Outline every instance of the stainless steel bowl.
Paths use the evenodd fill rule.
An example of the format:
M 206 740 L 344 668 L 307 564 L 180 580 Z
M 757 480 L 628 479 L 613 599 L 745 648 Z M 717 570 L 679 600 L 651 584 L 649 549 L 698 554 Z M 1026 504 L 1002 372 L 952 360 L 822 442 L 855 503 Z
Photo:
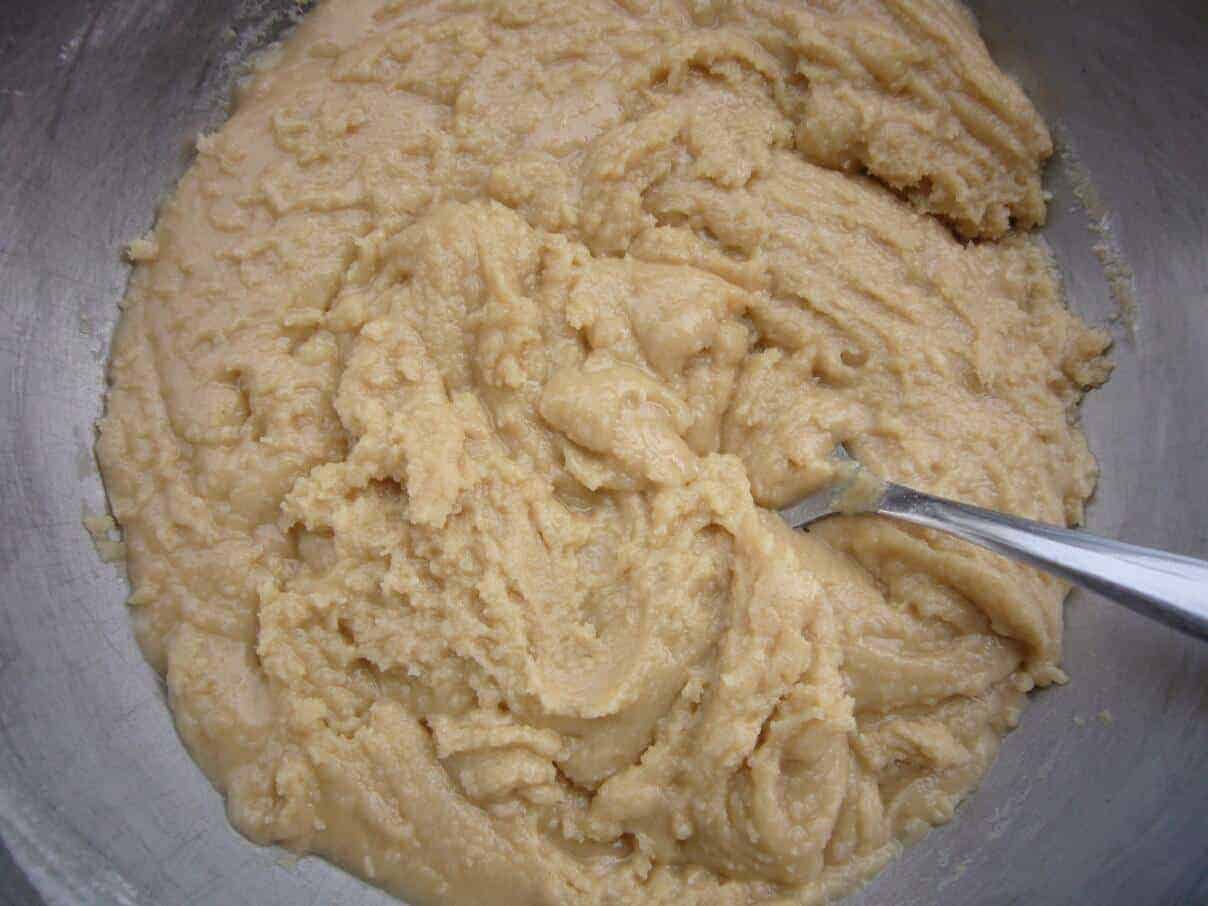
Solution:
M 242 841 L 225 822 L 221 802 L 177 741 L 158 679 L 142 660 L 126 623 L 123 577 L 99 561 L 81 524 L 82 514 L 103 511 L 103 495 L 90 449 L 101 404 L 103 365 L 127 274 L 118 249 L 151 224 L 157 199 L 185 168 L 193 134 L 220 119 L 239 58 L 284 28 L 294 4 L 273 0 L 0 0 L 0 652 L 0 833 L 29 880 L 49 904 L 390 904 L 393 900 L 316 859 L 296 862 Z M 1102 534 L 1208 556 L 1208 408 L 1208 77 L 1208 7 L 1200 0 L 983 0 L 974 4 L 992 50 L 1075 147 L 1112 216 L 1112 238 L 1136 275 L 1136 327 L 1116 320 L 1116 375 L 1085 405 L 1085 425 L 1104 472 L 1090 524 Z M 1075 595 L 1069 604 L 1066 661 L 1073 683 L 1038 694 L 986 782 L 948 826 L 930 835 L 851 902 L 861 904 L 1182 904 L 1208 901 L 1208 648 L 1088 595 Z M 1063 266 L 1072 305 L 1091 321 L 1106 323 L 1117 314 L 1084 211 L 1075 203 L 1069 163 L 1051 167 L 1052 222 L 1045 232 Z M 31 889 L 0 877 L 0 891 L 23 903 Z

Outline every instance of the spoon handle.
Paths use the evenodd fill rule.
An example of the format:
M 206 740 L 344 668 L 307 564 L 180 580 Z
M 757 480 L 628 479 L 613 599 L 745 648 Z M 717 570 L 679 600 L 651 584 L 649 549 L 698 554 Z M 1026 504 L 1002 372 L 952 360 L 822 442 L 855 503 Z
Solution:
M 1141 614 L 1208 641 L 1208 562 L 1100 537 L 1081 531 L 1061 528 L 929 495 L 890 482 L 876 508 L 877 513 L 945 532 L 1066 579 L 1109 598 Z

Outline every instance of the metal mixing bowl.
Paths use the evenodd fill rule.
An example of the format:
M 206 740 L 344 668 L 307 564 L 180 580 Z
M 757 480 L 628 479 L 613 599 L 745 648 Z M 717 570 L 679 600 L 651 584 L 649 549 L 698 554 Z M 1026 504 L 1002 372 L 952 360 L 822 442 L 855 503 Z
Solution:
M 103 365 L 127 274 L 118 249 L 150 226 L 157 200 L 183 170 L 194 133 L 219 121 L 238 59 L 279 32 L 293 4 L 268 0 L 0 0 L 0 552 L 0 832 L 13 855 L 0 888 L 14 902 L 32 902 L 34 887 L 49 904 L 388 904 L 397 902 L 318 860 L 295 861 L 245 842 L 226 825 L 220 800 L 184 751 L 173 730 L 159 680 L 143 662 L 126 622 L 124 578 L 97 559 L 80 519 L 105 507 L 90 447 L 101 406 Z M 1208 556 L 1208 408 L 1208 195 L 1208 4 L 1198 0 L 984 0 L 974 4 L 992 51 L 1077 149 L 1113 219 L 1113 239 L 1136 274 L 1136 328 L 1116 320 L 1116 376 L 1084 406 L 1085 427 L 1104 470 L 1090 525 L 1103 534 Z M 909 851 L 852 904 L 1208 904 L 1208 648 L 1088 595 L 1075 595 L 1069 604 L 1066 661 L 1073 683 L 1038 694 L 989 777 L 952 823 Z M 1064 270 L 1071 305 L 1094 323 L 1117 314 L 1084 212 L 1075 204 L 1070 164 L 1055 163 L 1049 177 L 1054 199 L 1048 237 Z

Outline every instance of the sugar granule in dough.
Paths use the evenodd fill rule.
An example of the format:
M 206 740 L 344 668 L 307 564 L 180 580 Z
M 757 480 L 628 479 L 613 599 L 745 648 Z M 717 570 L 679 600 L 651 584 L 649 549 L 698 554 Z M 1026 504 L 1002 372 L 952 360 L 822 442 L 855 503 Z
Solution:
M 944 0 L 426 3 L 328 0 L 304 20 L 273 64 L 256 74 L 227 125 L 206 140 L 150 236 L 130 250 L 138 262 L 116 340 L 99 454 L 139 605 L 131 615 L 144 652 L 166 676 L 174 717 L 188 749 L 227 798 L 230 821 L 251 839 L 319 853 L 414 901 L 444 904 L 811 903 L 851 888 L 953 808 L 984 774 L 1031 687 L 1060 680 L 1063 584 L 948 538 L 871 517 L 838 517 L 805 534 L 788 531 L 772 511 L 832 478 L 827 453 L 840 440 L 876 474 L 936 493 L 1060 524 L 1078 522 L 1096 467 L 1073 417 L 1081 392 L 1106 378 L 1105 339 L 1065 311 L 1047 254 L 1020 230 L 1044 221 L 1039 169 L 1052 147 L 1044 125 L 1020 89 L 994 66 L 964 10 Z

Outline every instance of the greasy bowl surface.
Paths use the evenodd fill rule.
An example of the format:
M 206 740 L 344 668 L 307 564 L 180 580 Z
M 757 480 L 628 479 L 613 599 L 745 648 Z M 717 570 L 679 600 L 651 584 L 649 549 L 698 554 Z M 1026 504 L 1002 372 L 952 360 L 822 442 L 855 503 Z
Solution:
M 103 366 L 127 274 L 118 249 L 150 226 L 156 201 L 184 169 L 192 135 L 219 121 L 237 61 L 286 25 L 292 4 L 275 0 L 0 0 L 0 636 L 0 834 L 48 903 L 388 904 L 395 901 L 317 860 L 294 861 L 244 842 L 226 825 L 220 800 L 187 756 L 173 730 L 158 679 L 142 660 L 126 623 L 124 581 L 115 568 L 98 562 L 80 516 L 103 511 L 103 495 L 91 453 L 94 420 L 100 415 Z M 1201 0 L 982 0 L 973 4 L 995 58 L 1019 77 L 1045 115 L 1076 148 L 1113 218 L 1113 236 L 1135 273 L 1139 307 L 1134 328 L 1115 322 L 1117 374 L 1085 406 L 1083 419 L 1104 473 L 1090 523 L 1100 533 L 1202 556 L 1208 555 L 1208 407 L 1208 215 L 1203 192 L 1208 182 L 1208 9 Z M 1066 665 L 1074 683 L 1037 695 L 986 782 L 951 823 L 911 850 L 852 904 L 1208 903 L 1208 648 L 1088 595 L 1075 594 L 1067 610 Z M 1074 203 L 1072 165 L 1058 161 L 1050 168 L 1051 222 L 1045 233 L 1062 265 L 1072 306 L 1093 323 L 1116 314 L 1084 211 Z

